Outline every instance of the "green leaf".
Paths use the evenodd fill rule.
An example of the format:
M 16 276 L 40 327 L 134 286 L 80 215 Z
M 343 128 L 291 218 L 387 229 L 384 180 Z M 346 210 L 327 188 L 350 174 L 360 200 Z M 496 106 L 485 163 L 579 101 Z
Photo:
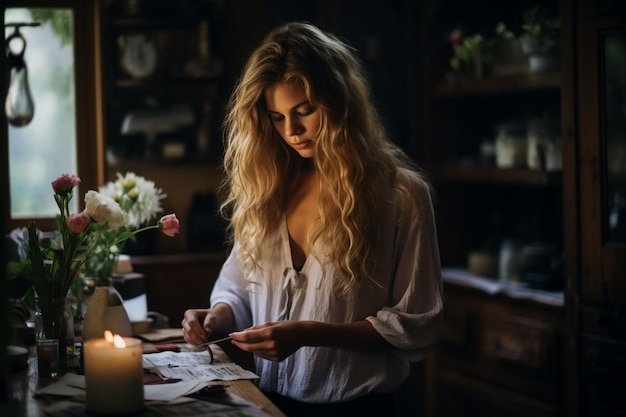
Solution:
M 29 254 L 28 258 L 31 260 L 34 277 L 38 276 L 42 277 L 45 276 L 45 270 L 43 262 L 43 258 L 39 242 L 39 238 L 35 222 L 31 221 L 28 226 L 29 238 Z

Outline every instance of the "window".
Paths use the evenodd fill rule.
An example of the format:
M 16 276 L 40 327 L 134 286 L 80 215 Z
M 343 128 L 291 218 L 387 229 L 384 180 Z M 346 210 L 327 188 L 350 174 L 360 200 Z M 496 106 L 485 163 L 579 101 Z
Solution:
M 99 50 L 99 28 L 98 15 L 100 0 L 89 1 L 79 0 L 9 0 L 4 11 L 4 23 L 29 22 L 36 21 L 42 24 L 37 27 L 25 27 L 20 30 L 27 43 L 25 54 L 29 82 L 35 108 L 33 120 L 25 127 L 15 127 L 8 125 L 2 135 L 7 142 L 8 158 L 0 163 L 8 165 L 8 180 L 2 180 L 3 190 L 9 188 L 10 204 L 3 202 L 10 215 L 9 223 L 4 229 L 25 226 L 32 219 L 37 219 L 37 225 L 45 230 L 54 227 L 54 217 L 58 211 L 52 195 L 51 182 L 59 175 L 66 172 L 78 174 L 82 180 L 77 195 L 82 195 L 86 189 L 94 189 L 103 182 L 102 131 Z M 13 28 L 5 28 L 5 37 L 13 32 Z M 76 206 L 82 205 L 81 199 L 73 199 Z M 6 96 L 6 89 L 3 93 L 3 103 Z
M 20 127 L 9 126 L 9 165 L 11 205 L 10 212 L 13 219 L 54 217 L 58 211 L 50 187 L 50 182 L 62 173 L 77 173 L 76 119 L 73 35 L 73 14 L 71 9 L 40 9 L 10 8 L 5 11 L 5 23 L 28 23 L 36 21 L 42 24 L 38 27 L 26 27 L 19 29 L 26 41 L 24 57 L 26 64 L 28 80 L 35 107 L 34 117 L 28 125 Z M 5 39 L 14 32 L 14 28 L 8 26 L 5 30 Z M 11 41 L 14 54 L 18 54 L 22 47 L 20 42 L 16 48 Z M 73 199 L 73 210 L 76 211 L 76 199 Z

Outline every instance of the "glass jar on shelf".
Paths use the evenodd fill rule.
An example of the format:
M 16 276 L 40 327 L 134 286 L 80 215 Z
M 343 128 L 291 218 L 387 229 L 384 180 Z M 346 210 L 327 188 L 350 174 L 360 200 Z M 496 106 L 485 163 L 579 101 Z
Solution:
M 524 124 L 514 121 L 498 124 L 495 129 L 495 152 L 496 166 L 502 169 L 519 168 L 523 168 L 527 166 L 527 146 L 526 129 Z

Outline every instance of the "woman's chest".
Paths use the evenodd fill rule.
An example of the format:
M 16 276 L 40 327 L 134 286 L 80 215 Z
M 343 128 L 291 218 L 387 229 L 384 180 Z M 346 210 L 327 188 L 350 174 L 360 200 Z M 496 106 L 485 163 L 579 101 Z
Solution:
M 315 223 L 319 218 L 319 207 L 318 202 L 319 192 L 316 184 L 305 184 L 295 192 L 289 201 L 286 214 L 286 223 L 289 239 L 289 243 L 294 264 L 300 266 L 304 263 L 310 252 L 310 245 L 309 238 L 311 229 Z

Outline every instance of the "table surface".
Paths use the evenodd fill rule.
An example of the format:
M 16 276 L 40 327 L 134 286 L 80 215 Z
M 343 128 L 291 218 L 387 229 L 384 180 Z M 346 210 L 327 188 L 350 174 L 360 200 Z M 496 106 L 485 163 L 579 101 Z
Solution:
M 36 417 L 45 416 L 45 408 L 51 405 L 56 401 L 67 400 L 67 397 L 44 398 L 33 396 L 36 390 L 55 381 L 50 378 L 39 378 L 37 368 L 37 359 L 34 347 L 30 347 L 26 365 L 12 371 L 8 379 L 8 402 L 0 402 L 0 415 L 15 417 Z M 262 407 L 271 417 L 286 417 L 258 388 L 251 380 L 225 381 L 226 391 Z

